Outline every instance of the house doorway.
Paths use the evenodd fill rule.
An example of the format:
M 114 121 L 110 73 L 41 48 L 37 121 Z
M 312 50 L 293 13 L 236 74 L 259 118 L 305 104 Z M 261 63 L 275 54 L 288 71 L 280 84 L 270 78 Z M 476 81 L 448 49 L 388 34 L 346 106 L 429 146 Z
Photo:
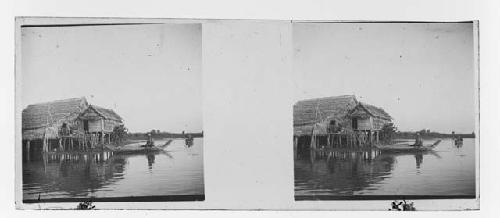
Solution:
M 87 133 L 89 129 L 89 125 L 88 120 L 84 120 L 83 123 L 85 133 L 86 131 Z
M 358 128 L 358 119 L 356 118 L 352 118 L 352 128 L 353 130 L 357 130 Z

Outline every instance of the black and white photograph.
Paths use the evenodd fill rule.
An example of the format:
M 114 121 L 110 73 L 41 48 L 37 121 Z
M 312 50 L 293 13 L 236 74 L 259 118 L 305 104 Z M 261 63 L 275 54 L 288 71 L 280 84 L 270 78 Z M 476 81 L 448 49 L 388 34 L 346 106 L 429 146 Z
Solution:
M 116 19 L 109 21 L 101 19 L 87 21 L 83 19 L 41 18 L 39 23 L 22 24 L 24 18 L 17 18 L 21 25 L 17 32 L 18 64 L 16 69 L 18 110 L 21 117 L 22 141 L 17 144 L 22 150 L 22 193 L 22 202 L 27 204 L 45 202 L 100 202 L 201 201 L 205 200 L 203 153 L 202 84 L 202 25 L 198 23 L 166 23 L 159 20 L 142 20 L 138 22 Z M 80 203 L 81 207 L 89 207 L 90 203 Z
M 167 1 L 103 0 L 16 0 L 2 2 L 0 9 L 0 46 L 0 133 L 2 141 L 0 200 L 2 217 L 141 217 L 145 218 L 182 217 L 369 217 L 498 217 L 500 137 L 497 130 L 500 122 L 500 17 L 498 0 L 347 1 L 339 0 L 276 0 L 230 1 L 171 0 Z
M 477 34 L 474 22 L 456 22 L 452 23 L 434 22 L 297 22 L 293 24 L 293 66 L 295 103 L 293 107 L 294 189 L 296 200 L 393 200 L 416 199 L 476 199 L 478 191 L 478 121 L 479 116 L 478 99 L 477 44 L 475 40 Z M 392 209 L 397 209 L 403 202 L 395 201 Z M 413 205 L 405 203 L 405 209 L 411 210 Z

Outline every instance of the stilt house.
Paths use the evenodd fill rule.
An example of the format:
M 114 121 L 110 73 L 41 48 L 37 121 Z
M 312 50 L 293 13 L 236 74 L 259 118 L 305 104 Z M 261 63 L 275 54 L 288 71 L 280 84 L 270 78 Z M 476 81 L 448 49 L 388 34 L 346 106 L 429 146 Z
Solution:
M 346 147 L 371 145 L 379 142 L 380 131 L 385 124 L 392 122 L 392 117 L 381 108 L 358 101 L 354 95 L 345 95 L 343 96 L 338 96 L 321 98 L 304 100 L 297 102 L 294 106 L 293 114 L 294 118 L 293 122 L 294 126 L 294 144 L 310 144 L 314 147 L 320 144 L 331 146 L 337 146 Z
M 74 98 L 30 105 L 22 111 L 22 132 L 23 148 L 28 153 L 32 150 L 39 150 L 45 152 L 57 150 L 62 151 L 70 149 L 75 149 L 84 150 L 93 148 L 97 145 L 103 145 L 111 142 L 111 134 L 115 126 L 123 124 L 121 117 L 111 110 L 102 108 L 89 104 L 85 98 Z

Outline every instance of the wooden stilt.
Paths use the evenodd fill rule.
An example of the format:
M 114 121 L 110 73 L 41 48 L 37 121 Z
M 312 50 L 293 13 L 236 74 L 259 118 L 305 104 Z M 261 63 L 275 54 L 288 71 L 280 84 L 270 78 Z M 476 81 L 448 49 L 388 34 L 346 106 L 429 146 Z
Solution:
M 105 135 L 103 131 L 101 131 L 101 137 L 100 142 L 103 146 L 104 144 L 104 135 Z
M 48 152 L 48 147 L 46 138 L 44 135 L 44 138 L 42 140 L 42 148 L 43 152 Z
M 373 134 L 372 130 L 370 130 L 369 135 L 370 142 L 370 146 L 374 145 L 373 144 Z
M 58 141 L 59 141 L 59 150 L 62 151 L 63 151 L 62 140 L 60 137 Z

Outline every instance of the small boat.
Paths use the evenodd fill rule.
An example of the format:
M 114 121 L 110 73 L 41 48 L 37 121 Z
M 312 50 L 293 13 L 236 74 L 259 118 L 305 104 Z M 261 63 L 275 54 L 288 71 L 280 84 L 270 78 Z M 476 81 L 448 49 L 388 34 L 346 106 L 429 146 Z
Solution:
M 151 145 L 151 143 L 147 143 L 143 145 L 142 145 L 138 143 L 127 146 L 120 147 L 114 148 L 112 150 L 113 152 L 127 154 L 133 154 L 152 153 L 164 151 L 164 149 L 174 140 L 167 140 L 165 144 L 161 145 Z
M 384 151 L 397 152 L 421 152 L 430 151 L 434 149 L 434 147 L 438 145 L 441 141 L 442 140 L 438 140 L 434 143 L 429 145 L 418 146 L 414 146 L 410 144 L 406 143 L 403 144 L 403 143 L 391 145 L 389 145 L 375 146 L 380 150 Z
M 185 139 L 185 145 L 189 147 L 193 145 L 194 141 L 193 137 L 189 137 Z
M 163 151 L 163 149 L 155 146 L 151 147 L 147 147 L 131 148 L 122 148 L 114 150 L 113 152 L 117 153 L 130 154 L 147 153 L 153 153 Z

